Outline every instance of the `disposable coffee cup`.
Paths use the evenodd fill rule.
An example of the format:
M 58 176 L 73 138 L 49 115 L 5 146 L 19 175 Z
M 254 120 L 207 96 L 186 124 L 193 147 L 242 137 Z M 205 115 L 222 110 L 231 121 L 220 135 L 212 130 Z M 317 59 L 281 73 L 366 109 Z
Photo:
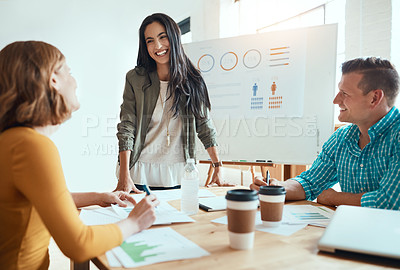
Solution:
M 280 225 L 282 220 L 283 208 L 284 205 L 286 192 L 284 187 L 280 186 L 261 186 L 259 192 L 259 196 L 261 212 L 261 219 L 264 226 L 269 227 L 276 227 Z
M 258 192 L 253 190 L 239 189 L 228 191 L 226 195 L 227 204 L 227 208 L 228 226 L 230 247 L 234 249 L 238 249 L 243 250 L 253 248 L 254 242 L 255 218 L 258 206 Z

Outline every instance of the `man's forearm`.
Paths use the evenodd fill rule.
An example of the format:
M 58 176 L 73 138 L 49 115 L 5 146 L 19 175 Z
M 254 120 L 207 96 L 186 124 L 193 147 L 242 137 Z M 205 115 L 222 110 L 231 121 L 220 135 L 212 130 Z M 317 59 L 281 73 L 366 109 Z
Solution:
M 361 198 L 364 193 L 359 193 L 357 194 L 345 192 L 339 192 L 333 190 L 333 189 L 329 189 L 324 191 L 318 196 L 317 201 L 317 202 L 328 205 L 333 206 L 346 205 L 361 206 Z
M 336 195 L 334 199 L 336 203 L 335 204 L 336 206 L 343 205 L 348 205 L 361 206 L 361 198 L 364 193 L 360 193 L 356 194 L 344 192 L 338 192 L 338 196 L 337 197 Z

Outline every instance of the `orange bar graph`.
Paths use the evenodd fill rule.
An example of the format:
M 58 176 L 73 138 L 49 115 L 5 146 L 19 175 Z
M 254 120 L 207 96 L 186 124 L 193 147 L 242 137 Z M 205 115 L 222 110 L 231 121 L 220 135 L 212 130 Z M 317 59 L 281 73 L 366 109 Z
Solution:
M 269 50 L 278 50 L 287 49 L 291 47 L 285 46 L 287 47 L 282 47 L 272 48 Z

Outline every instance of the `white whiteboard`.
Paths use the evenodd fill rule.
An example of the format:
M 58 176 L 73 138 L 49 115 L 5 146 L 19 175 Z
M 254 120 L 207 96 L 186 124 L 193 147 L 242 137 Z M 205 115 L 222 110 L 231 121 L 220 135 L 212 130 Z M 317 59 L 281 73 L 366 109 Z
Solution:
M 185 44 L 185 51 L 193 63 L 201 70 L 209 91 L 212 107 L 211 114 L 218 133 L 219 155 L 221 160 L 254 162 L 259 161 L 267 161 L 284 164 L 310 164 L 316 158 L 323 144 L 333 132 L 334 122 L 334 110 L 333 101 L 335 90 L 336 50 L 337 38 L 337 24 L 320 26 L 214 40 Z M 209 159 L 201 143 L 197 141 L 197 159 Z

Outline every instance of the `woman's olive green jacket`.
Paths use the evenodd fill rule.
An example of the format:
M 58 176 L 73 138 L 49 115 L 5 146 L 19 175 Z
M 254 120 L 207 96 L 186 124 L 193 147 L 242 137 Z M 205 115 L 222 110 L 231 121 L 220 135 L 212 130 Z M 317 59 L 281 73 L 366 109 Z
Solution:
M 118 130 L 117 135 L 119 142 L 119 152 L 131 149 L 130 164 L 131 169 L 138 159 L 143 148 L 149 124 L 159 96 L 160 88 L 160 82 L 156 71 L 148 73 L 144 67 L 138 67 L 129 71 L 126 76 L 126 80 L 120 114 L 120 122 L 117 127 Z M 185 159 L 191 158 L 195 158 L 195 133 L 203 144 L 206 149 L 217 145 L 216 138 L 216 131 L 208 112 L 206 108 L 206 117 L 203 119 L 197 119 L 186 105 L 184 100 L 182 100 L 179 109 L 179 116 L 182 121 L 182 137 L 183 151 Z

